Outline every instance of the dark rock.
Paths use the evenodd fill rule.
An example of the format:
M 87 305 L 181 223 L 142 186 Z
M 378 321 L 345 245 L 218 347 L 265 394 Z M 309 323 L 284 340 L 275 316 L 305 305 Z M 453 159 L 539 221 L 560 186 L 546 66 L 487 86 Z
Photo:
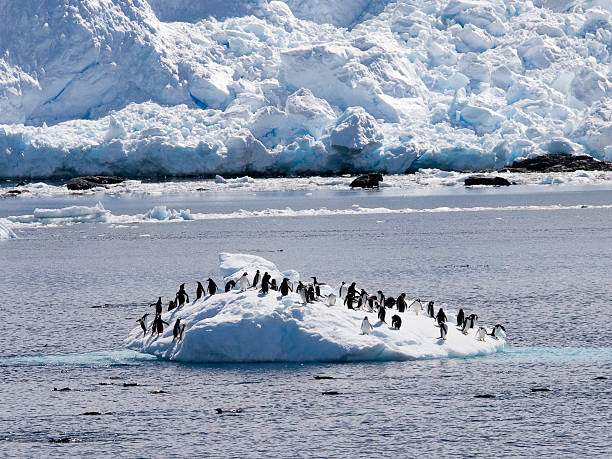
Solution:
M 612 171 L 612 162 L 600 161 L 588 155 L 570 155 L 566 154 L 552 153 L 513 162 L 512 166 L 504 169 L 506 170 L 516 172 L 573 172 L 577 170 L 594 171 Z
M 350 185 L 351 188 L 355 187 L 368 188 L 376 188 L 379 186 L 379 182 L 383 181 L 382 175 L 378 173 L 372 173 L 368 174 L 362 175 L 353 180 Z
M 475 175 L 466 178 L 464 185 L 467 186 L 481 185 L 496 186 L 508 186 L 512 184 L 506 179 L 502 177 L 498 176 Z
M 121 177 L 111 176 L 87 176 L 83 177 L 79 177 L 71 179 L 65 184 L 69 190 L 86 190 L 100 186 L 111 184 L 116 184 L 125 181 L 125 178 Z

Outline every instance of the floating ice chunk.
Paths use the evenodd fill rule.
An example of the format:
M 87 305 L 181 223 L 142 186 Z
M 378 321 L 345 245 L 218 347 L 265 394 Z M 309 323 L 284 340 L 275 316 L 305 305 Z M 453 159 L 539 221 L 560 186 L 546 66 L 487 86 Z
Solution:
M 162 336 L 143 335 L 140 325 L 130 333 L 126 343 L 129 348 L 171 360 L 198 362 L 242 362 L 402 360 L 422 358 L 463 357 L 493 353 L 504 349 L 505 339 L 478 341 L 473 333 L 466 335 L 450 326 L 446 341 L 439 340 L 439 330 L 431 318 L 403 313 L 401 330 L 396 330 L 377 320 L 376 314 L 349 310 L 340 306 L 331 306 L 324 300 L 303 304 L 300 296 L 293 292 L 283 298 L 274 290 L 263 296 L 256 287 L 243 292 L 236 290 L 207 297 L 164 314 L 162 318 L 172 324 L 179 318 L 186 328 L 183 342 L 173 341 L 171 326 Z M 251 280 L 257 268 L 262 273 L 266 271 L 278 282 L 289 273 L 281 273 L 273 263 L 260 257 L 242 254 L 220 254 L 221 271 L 226 280 L 239 278 L 246 271 Z M 360 335 L 360 325 L 364 315 L 368 316 L 373 328 L 368 336 Z M 322 294 L 332 293 L 331 289 L 322 287 Z M 298 272 L 293 272 L 291 277 L 297 281 Z
M 162 205 L 163 206 L 156 206 L 144 215 L 144 219 L 150 219 L 162 221 L 169 220 L 195 220 L 189 209 L 183 210 L 185 209 L 176 210 L 172 209 L 168 210 L 166 206 Z
M 0 240 L 7 239 L 17 238 L 16 234 L 13 232 L 11 228 L 4 224 L 0 222 Z

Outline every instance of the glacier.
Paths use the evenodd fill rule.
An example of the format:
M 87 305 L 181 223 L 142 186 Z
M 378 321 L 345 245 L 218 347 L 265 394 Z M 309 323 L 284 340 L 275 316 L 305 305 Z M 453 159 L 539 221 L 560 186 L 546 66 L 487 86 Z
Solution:
M 282 176 L 370 171 L 391 174 L 426 168 L 459 171 L 502 167 L 515 159 L 549 152 L 586 153 L 599 159 L 612 160 L 612 3 L 606 0 L 410 0 L 406 1 L 242 0 L 189 2 L 185 0 L 0 0 L 0 178 L 60 178 L 94 173 L 136 177 L 197 176 Z
M 139 324 L 125 340 L 129 349 L 174 361 L 207 363 L 214 362 L 333 362 L 387 360 L 407 360 L 429 358 L 464 357 L 490 354 L 504 350 L 506 340 L 488 338 L 483 342 L 476 339 L 474 329 L 466 336 L 454 326 L 455 314 L 448 311 L 448 335 L 445 341 L 438 339 L 440 333 L 433 319 L 410 311 L 402 313 L 389 309 L 387 316 L 389 323 L 393 313 L 402 317 L 402 325 L 399 331 L 378 320 L 375 313 L 347 309 L 340 300 L 332 307 L 324 300 L 303 304 L 300 295 L 291 292 L 285 298 L 274 290 L 265 295 L 257 287 L 241 291 L 237 289 L 205 297 L 163 314 L 162 319 L 170 324 L 161 336 L 153 336 L 150 330 L 145 336 Z M 267 272 L 279 283 L 285 276 L 295 283 L 301 278 L 296 270 L 281 271 L 270 261 L 256 255 L 220 253 L 219 259 L 224 281 L 220 288 L 230 279 L 236 280 L 246 271 L 252 280 L 256 269 Z M 185 327 L 183 342 L 173 340 L 173 326 L 178 318 Z M 360 326 L 365 314 L 374 328 L 369 335 L 360 334 Z M 322 284 L 321 293 L 325 296 L 338 290 Z

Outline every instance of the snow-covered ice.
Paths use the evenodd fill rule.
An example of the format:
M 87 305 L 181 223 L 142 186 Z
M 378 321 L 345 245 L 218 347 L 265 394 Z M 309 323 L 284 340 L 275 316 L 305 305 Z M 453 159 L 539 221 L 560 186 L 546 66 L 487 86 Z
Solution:
M 417 316 L 412 312 L 399 313 L 395 310 L 388 310 L 386 321 L 390 323 L 392 314 L 399 314 L 403 320 L 400 330 L 392 329 L 388 324 L 378 321 L 376 314 L 349 310 L 339 302 L 331 307 L 323 299 L 304 305 L 299 295 L 291 292 L 286 298 L 273 290 L 266 296 L 255 287 L 243 292 L 238 289 L 206 297 L 162 315 L 163 320 L 171 324 L 159 338 L 148 333 L 145 337 L 139 325 L 127 337 L 127 346 L 131 349 L 157 356 L 164 359 L 192 362 L 280 362 L 402 360 L 425 358 L 461 357 L 489 354 L 503 350 L 506 340 L 489 338 L 484 342 L 476 340 L 475 329 L 465 336 L 453 324 L 454 314 L 447 310 L 449 330 L 446 342 L 438 338 L 440 333 L 433 319 L 422 314 Z M 219 256 L 224 280 L 235 279 L 247 271 L 251 280 L 257 269 L 268 272 L 279 284 L 284 276 L 298 280 L 299 274 L 294 271 L 282 273 L 269 261 L 254 255 L 224 253 Z M 183 342 L 173 341 L 173 325 L 178 318 L 186 327 Z M 374 328 L 369 335 L 362 335 L 359 330 L 365 314 Z M 335 290 L 328 286 L 322 286 L 322 294 L 327 295 Z
M 11 228 L 4 224 L 0 222 L 0 240 L 16 238 L 17 237 L 16 235 Z
M 92 174 L 115 174 L 129 176 L 214 176 L 315 174 L 351 170 L 397 173 L 425 167 L 452 170 L 482 169 L 502 166 L 519 157 L 553 151 L 587 153 L 601 159 L 612 160 L 612 85 L 610 51 L 612 44 L 612 3 L 601 0 L 508 0 L 504 2 L 484 0 L 347 0 L 225 1 L 189 2 L 185 0 L 25 0 L 0 4 L 0 177 L 50 177 Z

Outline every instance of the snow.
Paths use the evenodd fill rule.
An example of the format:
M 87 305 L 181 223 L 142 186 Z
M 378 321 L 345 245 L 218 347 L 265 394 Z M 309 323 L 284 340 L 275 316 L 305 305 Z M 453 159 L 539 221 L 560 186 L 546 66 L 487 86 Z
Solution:
M 0 240 L 10 239 L 18 237 L 16 235 L 10 227 L 0 222 Z
M 395 173 L 426 167 L 456 171 L 501 167 L 520 157 L 545 153 L 558 148 L 590 154 L 600 159 L 612 159 L 612 124 L 610 113 L 612 90 L 612 4 L 604 0 L 508 0 L 504 2 L 484 0 L 346 0 L 227 1 L 147 0 L 27 0 L 0 4 L 0 178 L 44 178 L 96 174 L 116 174 L 130 177 L 280 175 L 330 173 L 347 170 Z
M 334 362 L 380 360 L 403 360 L 428 358 L 465 357 L 489 354 L 503 350 L 506 339 L 497 340 L 489 338 L 483 342 L 476 340 L 475 329 L 465 336 L 453 326 L 454 314 L 447 310 L 449 330 L 446 342 L 438 339 L 439 331 L 433 319 L 410 312 L 401 313 L 389 309 L 386 316 L 390 324 L 391 315 L 398 313 L 402 318 L 401 330 L 396 330 L 377 320 L 376 314 L 349 310 L 339 303 L 330 307 L 324 299 L 303 305 L 299 294 L 291 293 L 283 298 L 275 290 L 264 296 L 256 287 L 245 291 L 235 290 L 206 297 L 162 315 L 162 319 L 171 324 L 161 336 L 144 335 L 139 325 L 125 339 L 128 348 L 164 359 L 188 362 L 290 362 L 330 361 Z M 224 281 L 248 271 L 251 280 L 255 269 L 266 270 L 279 282 L 283 275 L 273 263 L 260 257 L 244 254 L 225 254 L 220 255 L 221 271 L 228 276 Z M 184 342 L 173 342 L 172 326 L 179 317 L 185 326 Z M 362 335 L 359 328 L 365 315 L 374 327 L 369 335 Z M 326 295 L 333 292 L 331 287 L 322 286 L 322 294 Z

